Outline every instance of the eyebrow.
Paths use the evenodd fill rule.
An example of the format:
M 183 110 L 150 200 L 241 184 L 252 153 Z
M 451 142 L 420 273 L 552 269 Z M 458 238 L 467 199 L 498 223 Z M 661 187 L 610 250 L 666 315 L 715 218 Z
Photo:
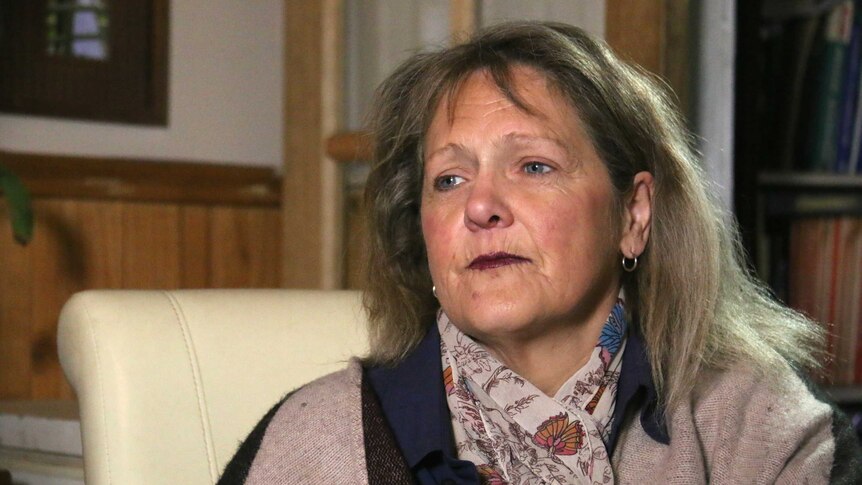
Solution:
M 463 153 L 467 151 L 465 147 L 458 143 L 451 142 L 441 147 L 426 155 L 424 159 L 429 160 L 443 153 L 448 152 L 461 152 Z
M 531 135 L 517 132 L 510 132 L 503 136 L 501 143 L 531 145 L 537 142 L 550 142 L 568 153 L 571 149 L 570 145 L 564 142 L 562 139 L 552 136 Z
M 498 145 L 515 144 L 529 146 L 538 143 L 550 143 L 565 151 L 567 153 L 571 153 L 571 146 L 557 137 L 533 135 L 516 132 L 509 132 L 493 144 Z M 425 160 L 431 159 L 442 153 L 449 152 L 467 152 L 467 150 L 462 144 L 452 142 L 435 150 L 427 155 Z

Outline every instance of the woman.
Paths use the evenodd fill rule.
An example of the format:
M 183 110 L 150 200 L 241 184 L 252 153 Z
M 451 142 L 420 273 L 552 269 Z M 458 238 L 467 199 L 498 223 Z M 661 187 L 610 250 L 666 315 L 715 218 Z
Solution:
M 363 362 L 301 388 L 276 406 L 255 429 L 224 473 L 223 483 L 513 483 L 714 482 L 719 483 L 826 482 L 832 479 L 853 479 L 855 442 L 848 426 L 797 377 L 797 370 L 817 366 L 818 326 L 770 299 L 743 267 L 733 222 L 712 200 L 685 131 L 670 102 L 648 77 L 616 59 L 606 46 L 573 27 L 550 23 L 518 23 L 492 27 L 466 44 L 408 59 L 381 87 L 375 115 L 375 158 L 367 189 L 372 239 L 365 303 L 370 319 L 371 353 Z

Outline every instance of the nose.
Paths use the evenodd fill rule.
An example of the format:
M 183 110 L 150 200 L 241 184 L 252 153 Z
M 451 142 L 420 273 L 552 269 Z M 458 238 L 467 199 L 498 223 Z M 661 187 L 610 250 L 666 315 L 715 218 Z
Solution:
M 471 189 L 470 195 L 467 200 L 465 210 L 465 226 L 472 231 L 486 229 L 507 227 L 512 224 L 513 219 L 505 189 L 492 177 L 478 177 Z

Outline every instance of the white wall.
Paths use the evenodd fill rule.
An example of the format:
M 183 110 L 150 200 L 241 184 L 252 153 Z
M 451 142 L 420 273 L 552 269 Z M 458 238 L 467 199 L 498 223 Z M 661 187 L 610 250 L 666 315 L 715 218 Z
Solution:
M 185 160 L 280 167 L 282 158 L 283 4 L 281 0 L 178 0 L 170 2 L 170 14 L 168 127 L 145 127 L 112 123 L 98 123 L 30 116 L 0 115 L 0 148 L 26 152 L 152 159 Z
M 606 9 L 605 0 L 542 0 L 538 1 L 510 0 L 482 0 L 481 5 L 481 26 L 487 26 L 504 21 L 515 20 L 552 20 L 571 24 L 581 28 L 599 37 L 604 38 L 605 30 L 605 15 Z
M 445 46 L 449 35 L 449 0 L 346 0 L 345 13 L 345 95 L 344 118 L 347 129 L 355 130 L 363 127 L 372 102 L 375 89 L 400 63 L 421 49 Z
M 398 64 L 419 50 L 446 46 L 449 39 L 449 0 L 347 0 L 345 34 L 346 41 L 345 96 L 345 121 L 347 129 L 358 129 L 362 127 L 370 107 L 373 91 Z M 605 0 L 482 0 L 479 6 L 481 27 L 507 20 L 555 20 L 579 26 L 604 38 L 605 16 Z

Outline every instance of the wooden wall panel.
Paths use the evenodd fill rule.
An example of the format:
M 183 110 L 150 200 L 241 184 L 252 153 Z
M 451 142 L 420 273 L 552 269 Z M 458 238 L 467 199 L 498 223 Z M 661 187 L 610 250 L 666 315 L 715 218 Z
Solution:
M 251 253 L 245 232 L 247 230 L 245 222 L 239 213 L 231 208 L 213 208 L 212 215 L 211 238 L 213 251 L 212 256 L 212 283 L 220 287 L 241 287 L 246 285 L 248 278 L 243 269 L 250 265 Z
M 670 87 L 681 111 L 688 116 L 691 112 L 691 59 L 697 40 L 692 34 L 693 11 L 690 0 L 606 0 L 606 40 L 618 55 L 661 77 Z
M 62 200 L 42 200 L 35 203 L 36 224 L 34 230 L 35 237 L 28 248 L 34 255 L 31 268 L 33 304 L 30 326 L 31 356 L 30 398 L 39 399 L 53 399 L 71 396 L 71 392 L 66 385 L 62 375 L 55 371 L 59 366 L 56 347 L 56 325 L 59 312 L 69 295 L 85 288 L 86 263 L 83 257 L 85 243 L 82 236 L 79 211 L 75 202 Z
M 213 251 L 212 256 L 212 284 L 217 287 L 278 287 L 280 282 L 278 271 L 272 271 L 272 267 L 280 267 L 277 263 L 280 259 L 280 240 L 274 236 L 273 228 L 280 227 L 280 212 L 273 210 L 243 211 L 226 207 L 213 209 L 212 218 L 211 247 Z
M 284 287 L 337 289 L 344 285 L 342 252 L 343 192 L 341 168 L 326 156 L 325 140 L 337 132 L 340 121 L 342 72 L 341 59 L 343 19 L 343 0 L 285 0 L 284 146 L 283 209 L 282 271 Z
M 608 43 L 621 58 L 636 63 L 655 74 L 663 74 L 664 65 L 665 19 L 665 0 L 606 0 L 606 23 L 605 36 Z
M 122 225 L 124 258 L 122 263 L 123 287 L 128 288 L 157 289 L 172 289 L 181 287 L 180 242 L 180 210 L 176 204 L 165 204 L 133 203 L 125 206 Z
M 0 377 L 0 399 L 9 399 L 29 395 L 30 378 L 31 374 L 30 357 L 31 342 L 30 337 L 30 327 L 32 320 L 32 281 L 31 260 L 33 252 L 14 243 L 8 221 L 8 215 L 5 205 L 0 204 L 0 259 Z
M 476 30 L 478 22 L 479 7 L 476 0 L 449 0 L 449 11 L 450 43 L 457 44 L 466 41 Z
M 122 224 L 125 203 L 113 201 L 69 201 L 76 209 L 77 217 L 73 231 L 77 240 L 81 241 L 80 253 L 73 255 L 82 261 L 83 270 L 81 286 L 85 288 L 122 288 L 123 239 Z
M 33 241 L 26 247 L 17 246 L 12 239 L 5 203 L 0 197 L 0 399 L 70 399 L 74 394 L 61 372 L 56 351 L 56 325 L 61 307 L 75 291 L 103 288 L 147 288 L 275 287 L 280 283 L 281 211 L 271 192 L 240 200 L 238 194 L 246 191 L 238 188 L 221 204 L 212 204 L 218 191 L 207 188 L 207 197 L 188 198 L 188 194 L 165 194 L 158 201 L 146 196 L 136 202 L 126 191 L 111 199 L 99 184 L 91 195 L 83 191 L 87 185 L 83 179 L 99 173 L 99 167 L 91 166 L 81 178 L 68 181 L 82 190 L 51 197 L 44 189 L 50 184 L 42 185 L 34 201 L 35 224 Z M 234 176 L 255 178 L 250 183 L 257 187 L 269 186 L 254 168 L 249 175 L 237 169 L 225 172 L 224 182 L 207 167 L 201 172 L 208 175 L 204 184 L 239 185 Z M 152 179 L 160 176 L 157 169 L 147 165 L 148 176 L 142 178 L 131 170 L 123 175 L 123 184 L 138 194 L 150 194 L 141 187 L 156 186 Z M 60 174 L 32 167 L 26 168 L 33 177 L 60 186 Z M 189 167 L 188 183 L 193 184 L 196 167 Z M 62 177 L 73 177 L 74 170 L 64 167 Z M 33 157 L 29 160 L 38 166 L 41 157 Z M 177 169 L 172 166 L 165 170 L 172 173 Z
M 180 220 L 181 254 L 181 286 L 185 288 L 208 288 L 211 280 L 210 255 L 210 215 L 211 209 L 201 206 L 187 206 L 181 208 Z
M 282 249 L 280 234 L 277 229 L 281 227 L 281 211 L 273 209 L 263 209 L 255 211 L 246 211 L 244 215 L 247 219 L 248 239 L 251 257 L 251 263 L 246 271 L 249 276 L 248 287 L 272 288 L 279 287 L 282 281 L 281 268 L 277 262 L 281 261 Z
M 364 287 L 366 272 L 368 230 L 367 229 L 367 217 L 364 210 L 364 199 L 361 188 L 348 193 L 346 212 L 346 239 L 345 266 L 347 277 L 347 289 L 360 289 Z

